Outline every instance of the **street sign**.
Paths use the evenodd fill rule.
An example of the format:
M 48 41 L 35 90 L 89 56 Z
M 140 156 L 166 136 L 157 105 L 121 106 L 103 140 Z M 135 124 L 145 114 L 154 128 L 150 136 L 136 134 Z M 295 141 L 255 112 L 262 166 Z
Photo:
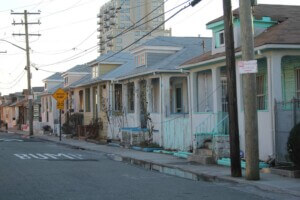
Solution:
M 62 101 L 66 99 L 67 99 L 68 95 L 63 89 L 59 88 L 58 88 L 52 96 L 58 101 Z
M 256 73 L 258 72 L 257 67 L 257 60 L 251 60 L 247 61 L 239 61 L 238 64 L 240 74 Z
M 64 109 L 64 100 L 58 100 L 56 106 L 57 109 L 62 110 Z

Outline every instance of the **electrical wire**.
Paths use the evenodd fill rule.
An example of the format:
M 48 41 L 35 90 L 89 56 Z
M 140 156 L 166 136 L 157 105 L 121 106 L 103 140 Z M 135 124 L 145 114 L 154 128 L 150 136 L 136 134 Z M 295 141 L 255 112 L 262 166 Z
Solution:
M 91 47 L 68 58 L 53 63 L 42 65 L 36 68 L 38 69 L 62 63 L 71 61 L 86 55 L 94 51 L 98 46 L 99 45 L 95 45 Z M 135 26 L 133 25 L 129 27 L 120 33 L 110 39 L 107 40 L 103 43 L 105 44 L 109 42 L 123 34 L 135 29 L 165 14 L 172 11 L 181 6 L 191 1 L 192 0 L 189 0 L 176 6 L 169 10 L 151 19 L 139 25 Z M 146 34 L 146 36 L 143 36 L 142 39 L 147 36 L 150 35 L 153 31 L 157 30 L 160 26 L 164 24 L 167 21 L 165 21 L 161 23 L 162 24 L 158 26 L 153 30 L 149 32 L 151 33 Z M 137 23 L 141 22 L 145 17 L 142 18 L 142 19 L 136 22 Z M 141 39 L 137 40 L 140 41 Z M 133 45 L 132 43 L 131 47 Z M 85 55 L 80 55 L 83 54 Z
M 23 73 L 25 71 L 21 70 L 23 71 L 18 75 L 17 76 L 15 79 L 9 82 L 0 82 L 0 84 L 4 84 L 9 85 L 13 83 L 18 79 L 19 79 L 19 78 Z
M 24 76 L 26 72 L 24 70 L 23 72 L 19 78 L 17 81 L 16 79 L 16 81 L 12 86 L 8 87 L 0 87 L 0 89 L 11 89 L 15 87 L 21 80 Z
M 191 4 L 188 4 L 188 5 L 182 8 L 176 12 L 168 18 L 153 29 L 151 31 L 144 35 L 143 36 L 132 43 L 123 48 L 110 56 L 109 56 L 99 62 L 102 62 L 118 54 L 132 46 L 140 41 L 144 38 L 146 37 L 156 30 L 163 25 L 168 21 L 184 10 L 191 6 Z

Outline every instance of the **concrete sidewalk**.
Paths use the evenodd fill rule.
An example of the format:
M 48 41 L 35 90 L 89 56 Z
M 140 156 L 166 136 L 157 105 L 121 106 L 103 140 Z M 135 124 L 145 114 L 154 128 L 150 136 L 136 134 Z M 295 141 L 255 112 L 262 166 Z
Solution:
M 178 158 L 170 155 L 137 151 L 130 149 L 105 145 L 101 145 L 80 140 L 62 138 L 61 143 L 58 137 L 45 135 L 36 135 L 33 137 L 63 145 L 66 145 L 78 148 L 105 153 L 113 160 L 120 161 L 140 166 L 150 170 L 153 170 L 168 174 L 190 179 L 195 180 L 202 180 L 228 183 L 249 186 L 265 191 L 281 194 L 288 194 L 300 198 L 300 179 L 294 179 L 280 176 L 268 173 L 261 173 L 261 181 L 247 181 L 244 177 L 240 178 L 232 178 L 230 175 L 230 168 L 216 165 L 202 165 L 190 163 L 185 159 Z M 28 135 L 28 132 L 14 131 L 15 133 Z

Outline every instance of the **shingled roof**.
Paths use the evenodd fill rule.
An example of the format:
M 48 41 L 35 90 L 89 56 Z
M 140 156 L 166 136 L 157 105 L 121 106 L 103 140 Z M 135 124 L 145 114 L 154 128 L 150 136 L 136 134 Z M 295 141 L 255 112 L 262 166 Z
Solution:
M 259 19 L 263 17 L 270 17 L 273 21 L 277 21 L 278 23 L 271 27 L 267 29 L 262 33 L 255 37 L 254 42 L 254 46 L 257 47 L 269 44 L 300 44 L 300 6 L 274 5 L 259 4 L 259 5 L 253 7 L 253 15 L 255 19 Z M 225 56 L 225 52 L 219 53 L 212 55 L 211 51 L 206 53 L 198 56 L 184 63 L 183 65 L 190 65 L 220 57 Z M 233 15 L 238 18 L 239 16 L 239 9 L 233 10 Z M 223 20 L 223 17 L 220 17 L 208 23 L 209 24 Z M 238 48 L 237 47 L 236 52 L 238 52 L 242 49 Z

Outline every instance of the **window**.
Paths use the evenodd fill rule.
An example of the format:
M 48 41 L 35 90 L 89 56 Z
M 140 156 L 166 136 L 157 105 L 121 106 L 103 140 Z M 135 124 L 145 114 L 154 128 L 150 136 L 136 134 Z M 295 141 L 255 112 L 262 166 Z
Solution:
M 265 79 L 264 75 L 258 75 L 256 78 L 256 82 L 257 98 L 257 109 L 260 110 L 264 110 L 265 108 L 265 89 L 264 85 Z
M 92 77 L 94 78 L 98 77 L 98 66 L 94 66 L 92 69 Z
M 49 100 L 49 111 L 52 112 L 52 97 L 50 95 Z
M 144 53 L 143 54 L 137 55 L 136 58 L 136 66 L 138 67 L 146 65 L 146 57 Z
M 90 88 L 86 88 L 85 91 L 85 110 L 86 112 L 90 112 Z
M 212 101 L 213 103 L 213 98 L 212 94 L 213 90 L 212 85 L 212 71 L 210 70 L 206 70 L 198 73 L 197 78 L 197 111 L 200 112 L 211 112 L 213 108 Z
M 114 85 L 115 87 L 115 98 L 114 96 L 115 102 L 114 101 L 115 106 L 115 111 L 121 111 L 122 109 L 122 85 L 120 84 L 116 84 Z
M 221 91 L 222 95 L 221 99 L 222 103 L 222 112 L 228 112 L 228 92 L 227 90 L 228 86 L 227 82 L 227 78 L 228 77 L 225 76 L 221 77 Z
M 68 77 L 65 77 L 64 82 L 66 86 L 68 83 Z
M 79 111 L 83 111 L 84 107 L 83 109 L 83 90 L 80 90 L 79 93 Z
M 222 30 L 219 34 L 219 40 L 220 46 L 224 46 L 225 44 L 224 30 L 223 32 Z
M 45 90 L 47 90 L 47 83 L 45 83 Z
M 157 78 L 153 79 L 152 80 L 152 89 L 151 87 L 152 91 L 151 93 L 152 95 L 152 112 L 156 113 L 159 112 L 159 104 L 160 100 L 159 102 L 160 92 L 160 80 Z
M 300 68 L 296 69 L 296 98 L 299 99 L 300 99 Z
M 93 95 L 92 93 L 93 97 L 93 113 L 94 117 L 97 117 L 98 113 L 97 114 L 98 110 L 98 94 L 97 87 L 93 87 Z
M 182 89 L 179 85 L 178 88 L 177 86 L 175 91 L 176 103 L 176 113 L 180 113 L 183 112 L 182 99 Z
M 134 83 L 129 83 L 128 86 L 128 112 L 134 112 Z

